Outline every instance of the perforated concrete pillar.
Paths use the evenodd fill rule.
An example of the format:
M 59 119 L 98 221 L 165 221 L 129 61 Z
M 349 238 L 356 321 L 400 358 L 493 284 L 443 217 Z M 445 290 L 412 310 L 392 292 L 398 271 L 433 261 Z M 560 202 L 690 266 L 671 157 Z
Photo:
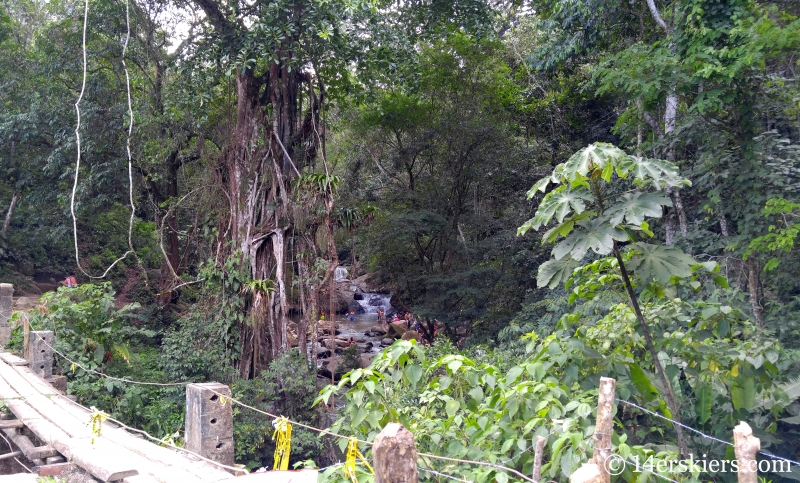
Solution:
M 29 337 L 28 352 L 29 366 L 32 371 L 44 379 L 48 379 L 52 378 L 53 358 L 54 335 L 52 331 L 31 331 Z
M 6 283 L 0 283 L 0 344 L 4 345 L 10 338 L 11 329 L 8 324 L 9 321 L 12 314 L 13 300 L 13 285 Z
M 217 462 L 228 465 L 232 465 L 234 461 L 233 426 L 230 389 L 225 385 L 219 383 L 187 384 L 186 396 L 185 441 L 187 449 Z

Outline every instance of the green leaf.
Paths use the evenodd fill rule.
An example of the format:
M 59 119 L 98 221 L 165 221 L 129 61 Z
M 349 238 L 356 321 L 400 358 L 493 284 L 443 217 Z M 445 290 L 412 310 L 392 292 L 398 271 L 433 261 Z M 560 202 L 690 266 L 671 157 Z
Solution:
M 571 186 L 560 186 L 546 195 L 541 204 L 540 204 L 534 217 L 518 228 L 517 235 L 522 235 L 530 229 L 537 230 L 541 227 L 547 224 L 555 217 L 559 224 L 573 211 L 577 214 L 582 213 L 585 209 L 585 202 L 592 199 L 589 192 L 584 188 L 573 189 Z
M 755 382 L 752 377 L 738 376 L 734 381 L 731 390 L 732 401 L 735 409 L 751 409 L 755 404 Z
M 460 408 L 460 404 L 458 400 L 454 399 L 449 399 L 451 400 L 448 400 L 445 406 L 445 410 L 449 418 L 452 418 L 458 410 Z
M 662 214 L 662 206 L 672 206 L 671 200 L 664 196 L 656 193 L 636 192 L 623 194 L 617 203 L 608 208 L 607 212 L 613 225 L 619 225 L 624 219 L 627 224 L 640 226 L 645 221 L 645 217 L 661 218 Z
M 626 153 L 612 144 L 606 143 L 595 143 L 584 148 L 572 155 L 564 165 L 563 175 L 570 180 L 582 177 L 586 177 L 594 170 L 603 170 L 607 164 L 616 164 L 617 161 L 629 157 Z
M 710 419 L 713 399 L 713 395 L 711 386 L 705 383 L 699 383 L 695 389 L 696 399 L 695 409 L 698 416 L 698 423 L 703 424 Z
M 523 368 L 519 366 L 513 366 L 509 371 L 506 378 L 506 382 L 509 383 L 514 383 L 519 377 L 523 372 Z
M 652 400 L 654 396 L 658 394 L 658 390 L 653 385 L 650 380 L 638 364 L 632 362 L 629 366 L 629 370 L 631 375 L 631 379 L 637 389 L 647 402 L 648 401 Z
M 553 254 L 557 260 L 561 260 L 565 255 L 570 254 L 573 259 L 577 260 L 581 260 L 590 249 L 596 253 L 602 255 L 607 255 L 613 250 L 613 240 L 624 241 L 628 241 L 628 235 L 623 231 L 608 223 L 607 218 L 602 217 L 589 220 L 582 221 L 578 223 L 578 228 L 572 231 L 566 239 L 554 247 Z
M 634 251 L 633 255 L 626 264 L 628 269 L 635 272 L 640 279 L 646 282 L 654 279 L 662 283 L 667 283 L 672 276 L 683 277 L 689 277 L 692 273 L 691 267 L 697 263 L 693 258 L 677 248 L 639 242 L 629 246 L 629 251 Z
M 617 175 L 623 178 L 632 175 L 634 179 L 634 183 L 640 186 L 651 184 L 657 189 L 662 189 L 666 186 L 675 187 L 692 185 L 689 180 L 678 175 L 678 167 L 674 164 L 664 160 L 632 156 L 627 156 L 618 162 L 617 167 Z
M 405 372 L 411 384 L 415 385 L 419 381 L 422 376 L 423 370 L 421 366 L 417 364 L 410 364 L 405 368 Z
M 783 418 L 779 420 L 787 423 L 796 425 L 800 425 L 800 415 L 799 415 L 791 417 Z
M 527 193 L 527 198 L 529 199 L 534 197 L 537 192 L 545 193 L 547 186 L 551 183 L 551 179 L 548 175 L 548 177 L 543 178 L 536 182 Z
M 537 287 L 540 288 L 546 286 L 551 289 L 567 281 L 572 275 L 575 269 L 581 266 L 579 262 L 568 257 L 560 260 L 550 260 L 540 265 L 538 269 L 537 280 Z

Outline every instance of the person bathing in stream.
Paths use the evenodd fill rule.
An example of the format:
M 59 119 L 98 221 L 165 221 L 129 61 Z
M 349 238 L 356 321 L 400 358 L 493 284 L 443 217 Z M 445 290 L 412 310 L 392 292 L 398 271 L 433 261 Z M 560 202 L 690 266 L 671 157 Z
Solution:
M 355 318 L 355 314 L 354 311 L 351 311 L 349 315 L 349 320 L 352 322 L 354 322 Z

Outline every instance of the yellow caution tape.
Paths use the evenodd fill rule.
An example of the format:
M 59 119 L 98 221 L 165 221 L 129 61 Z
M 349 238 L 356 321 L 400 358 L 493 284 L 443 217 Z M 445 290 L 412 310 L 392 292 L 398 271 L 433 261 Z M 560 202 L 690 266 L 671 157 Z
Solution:
M 92 446 L 95 442 L 96 437 L 101 437 L 101 432 L 102 422 L 108 419 L 109 415 L 93 406 L 89 409 L 91 409 L 90 420 L 87 425 L 91 424 L 92 428 L 92 433 L 91 442 Z
M 273 421 L 273 425 L 276 429 L 271 439 L 276 440 L 276 447 L 274 457 L 274 465 L 273 470 L 288 470 L 288 466 L 290 457 L 291 445 L 291 437 L 292 427 L 290 421 L 285 417 L 280 417 Z
M 346 460 L 344 467 L 344 476 L 350 478 L 353 483 L 358 483 L 355 470 L 357 457 L 365 464 L 372 474 L 374 474 L 374 470 L 369 463 L 358 449 L 358 442 L 356 438 L 350 438 L 348 444 Z

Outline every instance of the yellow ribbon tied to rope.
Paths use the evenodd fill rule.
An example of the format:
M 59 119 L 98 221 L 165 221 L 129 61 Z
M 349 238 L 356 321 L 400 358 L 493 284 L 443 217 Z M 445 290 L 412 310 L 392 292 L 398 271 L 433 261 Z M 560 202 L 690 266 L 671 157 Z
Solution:
M 109 415 L 93 406 L 90 409 L 91 411 L 89 424 L 88 422 L 87 425 L 91 424 L 92 429 L 91 444 L 94 445 L 95 439 L 101 436 L 102 422 L 108 419 Z
M 292 427 L 290 421 L 285 417 L 281 417 L 273 420 L 273 426 L 276 428 L 271 439 L 276 440 L 276 447 L 274 455 L 274 465 L 273 470 L 288 470 L 288 466 L 290 457 L 291 445 L 291 437 Z
M 356 438 L 350 438 L 348 444 L 346 456 L 346 460 L 344 466 L 344 473 L 345 477 L 350 478 L 353 483 L 357 483 L 357 479 L 355 469 L 358 457 L 363 462 L 373 475 L 374 474 L 374 470 L 358 448 L 358 442 Z

